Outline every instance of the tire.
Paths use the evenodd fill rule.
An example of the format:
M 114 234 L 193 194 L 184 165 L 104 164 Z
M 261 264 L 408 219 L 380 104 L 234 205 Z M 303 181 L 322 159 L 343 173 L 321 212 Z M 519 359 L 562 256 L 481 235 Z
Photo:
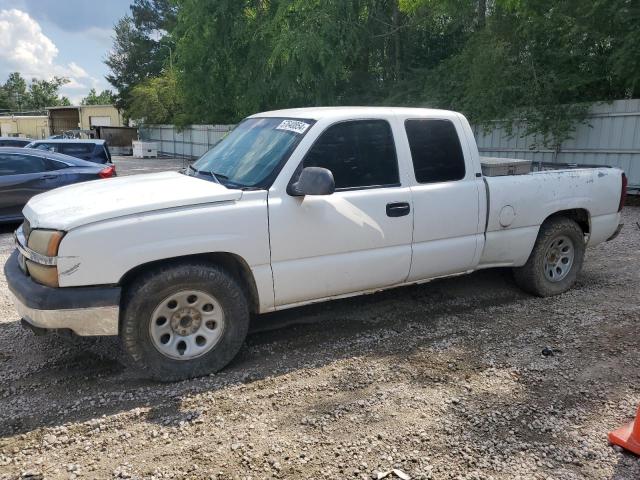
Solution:
M 123 295 L 120 335 L 125 350 L 134 366 L 144 371 L 147 377 L 162 381 L 176 381 L 200 376 L 216 372 L 225 367 L 236 355 L 242 346 L 247 334 L 250 316 L 247 296 L 237 280 L 221 267 L 193 262 L 161 267 L 145 273 L 134 281 L 126 290 Z
M 565 292 L 573 286 L 582 267 L 585 253 L 585 241 L 583 231 L 575 221 L 564 217 L 555 217 L 544 222 L 539 231 L 536 242 L 528 260 L 524 266 L 513 269 L 515 279 L 518 286 L 527 292 L 542 297 L 557 295 Z M 570 248 L 573 252 L 572 259 L 564 261 L 570 257 Z

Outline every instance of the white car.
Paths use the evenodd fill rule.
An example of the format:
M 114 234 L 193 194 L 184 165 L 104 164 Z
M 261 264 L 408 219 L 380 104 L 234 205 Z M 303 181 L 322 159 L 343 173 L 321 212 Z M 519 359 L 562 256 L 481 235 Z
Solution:
M 79 335 L 119 335 L 134 363 L 159 380 L 175 380 L 214 372 L 224 367 L 242 347 L 252 315 L 495 267 L 514 267 L 516 281 L 525 290 L 539 296 L 557 295 L 571 288 L 582 266 L 585 248 L 614 237 L 620 229 L 620 214 L 626 191 L 626 177 L 616 168 L 571 168 L 489 177 L 482 174 L 481 161 L 471 128 L 461 113 L 428 109 L 347 107 L 281 110 L 253 115 L 184 172 L 169 172 L 117 178 L 64 187 L 35 197 L 24 208 L 25 223 L 16 231 L 17 249 L 4 268 L 17 310 L 32 329 L 68 329 Z

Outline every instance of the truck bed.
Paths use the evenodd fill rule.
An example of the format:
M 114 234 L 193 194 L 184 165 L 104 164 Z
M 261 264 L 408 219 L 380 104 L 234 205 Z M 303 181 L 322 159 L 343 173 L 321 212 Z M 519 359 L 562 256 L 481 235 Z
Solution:
M 546 162 L 536 162 L 526 159 L 520 159 L 501 157 L 480 157 L 483 175 L 488 177 L 520 175 L 527 174 L 533 172 L 560 170 L 567 170 L 585 168 L 612 168 L 606 165 Z
M 537 163 L 531 173 L 520 175 L 484 176 L 487 200 L 485 243 L 480 262 L 480 268 L 495 266 L 519 266 L 525 263 L 536 240 L 540 225 L 551 215 L 563 211 L 569 211 L 587 224 L 589 245 L 594 245 L 606 240 L 615 232 L 620 220 L 619 205 L 622 172 L 618 168 Z

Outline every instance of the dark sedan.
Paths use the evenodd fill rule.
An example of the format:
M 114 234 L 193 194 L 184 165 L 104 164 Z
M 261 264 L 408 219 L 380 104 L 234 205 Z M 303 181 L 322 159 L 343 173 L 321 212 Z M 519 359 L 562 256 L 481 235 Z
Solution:
M 111 164 L 101 165 L 66 155 L 46 151 L 7 147 L 0 149 L 0 223 L 16 222 L 22 220 L 22 209 L 29 199 L 35 195 L 62 186 L 90 180 L 115 176 L 115 166 Z

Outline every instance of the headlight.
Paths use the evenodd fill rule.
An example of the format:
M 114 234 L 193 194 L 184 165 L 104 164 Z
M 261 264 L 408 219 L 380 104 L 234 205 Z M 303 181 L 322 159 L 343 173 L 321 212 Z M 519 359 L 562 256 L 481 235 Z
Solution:
M 30 249 L 42 255 L 53 257 L 57 255 L 59 246 L 64 234 L 64 232 L 53 230 L 34 229 L 30 233 L 28 238 L 27 245 Z
M 64 232 L 53 230 L 33 229 L 30 233 L 27 242 L 27 247 L 38 254 L 48 257 L 56 257 L 60 243 L 64 235 Z M 58 273 L 57 266 L 53 265 L 47 265 L 27 259 L 26 264 L 29 273 L 34 280 L 44 285 L 52 287 L 58 287 Z

